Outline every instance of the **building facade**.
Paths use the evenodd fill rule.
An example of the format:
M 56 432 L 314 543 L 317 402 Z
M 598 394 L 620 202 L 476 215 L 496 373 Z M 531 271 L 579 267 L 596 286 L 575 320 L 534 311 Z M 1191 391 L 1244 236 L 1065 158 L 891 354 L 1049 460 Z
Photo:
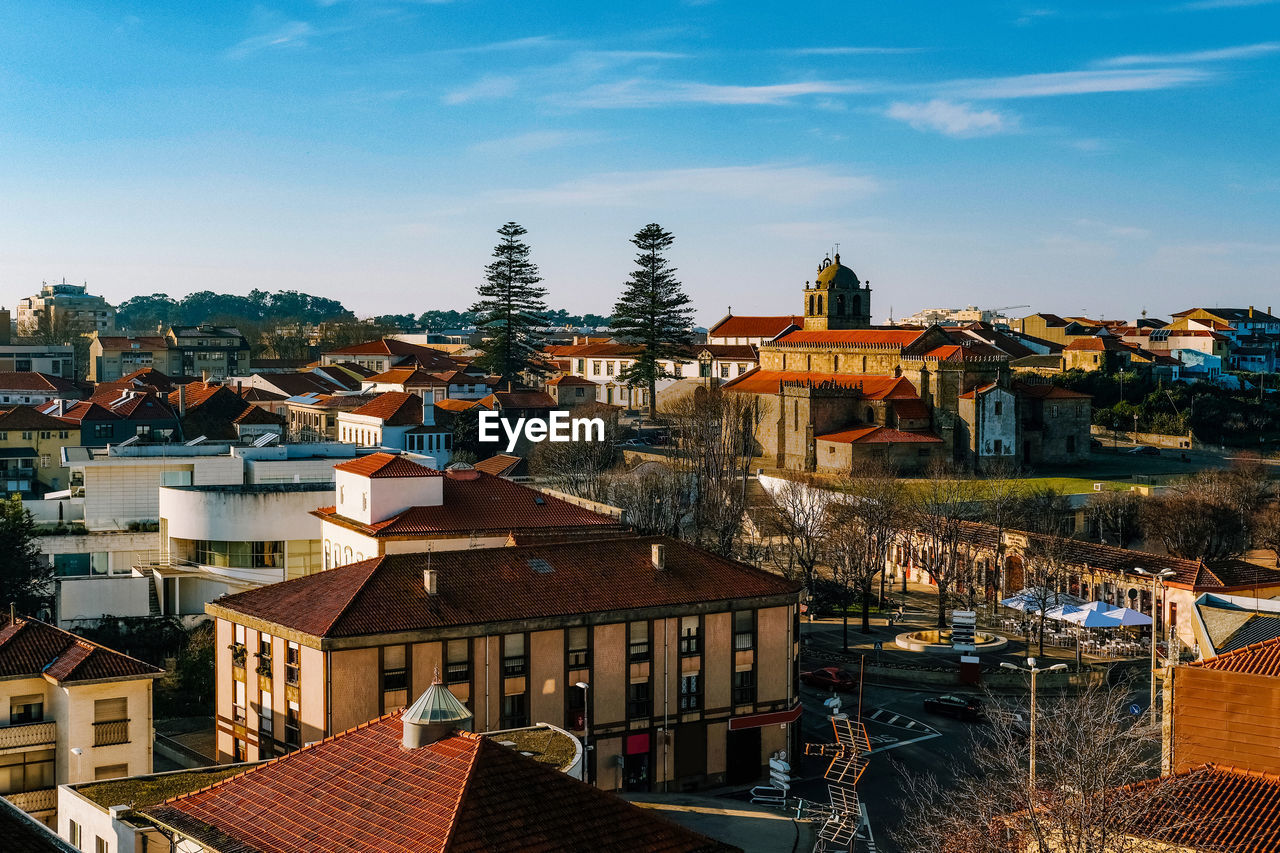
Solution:
M 67 284 L 65 279 L 59 283 L 43 283 L 39 294 L 18 300 L 16 311 L 17 335 L 25 337 L 34 335 L 43 328 L 55 330 L 63 328 L 74 334 L 88 334 L 93 332 L 109 334 L 115 330 L 116 311 L 103 297 L 87 294 L 87 285 Z

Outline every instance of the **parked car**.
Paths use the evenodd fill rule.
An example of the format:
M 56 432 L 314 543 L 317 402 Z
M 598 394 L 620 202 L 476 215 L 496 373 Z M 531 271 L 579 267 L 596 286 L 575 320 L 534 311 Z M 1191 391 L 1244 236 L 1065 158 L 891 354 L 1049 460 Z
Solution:
M 953 695 L 942 695 L 944 696 L 926 698 L 923 703 L 925 712 L 940 714 L 963 720 L 972 721 L 979 720 L 984 716 L 980 702 L 976 698 Z
M 637 438 L 629 438 L 618 443 L 618 446 L 623 447 L 643 447 L 647 446 L 645 442 Z
M 1126 452 L 1131 455 L 1156 456 L 1160 456 L 1161 452 L 1157 447 L 1142 445 L 1137 445 Z
M 826 690 L 832 690 L 838 692 L 849 692 L 856 691 L 858 682 L 857 675 L 831 666 L 807 672 L 801 672 L 800 678 L 803 683 Z

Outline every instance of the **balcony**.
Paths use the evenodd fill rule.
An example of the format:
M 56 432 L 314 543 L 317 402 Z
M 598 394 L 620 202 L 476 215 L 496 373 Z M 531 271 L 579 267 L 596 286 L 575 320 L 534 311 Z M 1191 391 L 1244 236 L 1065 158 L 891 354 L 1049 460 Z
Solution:
M 94 722 L 94 746 L 98 747 L 129 743 L 129 719 Z
M 52 745 L 56 743 L 56 723 L 53 720 L 0 727 L 0 752 L 5 752 L 16 749 L 28 749 L 32 747 Z
M 16 807 L 29 814 L 36 814 L 47 811 L 51 812 L 56 810 L 57 802 L 57 788 L 49 788 L 6 795 L 5 798 Z

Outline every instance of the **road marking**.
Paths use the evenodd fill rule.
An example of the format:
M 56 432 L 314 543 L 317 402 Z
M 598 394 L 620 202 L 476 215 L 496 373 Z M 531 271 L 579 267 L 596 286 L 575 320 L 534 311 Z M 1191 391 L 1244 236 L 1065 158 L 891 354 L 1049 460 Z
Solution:
M 895 714 L 892 718 L 887 721 L 886 720 L 886 724 L 891 725 L 895 725 L 898 719 L 900 719 L 900 715 Z
M 872 749 L 867 752 L 868 755 L 882 752 L 902 747 L 911 744 L 924 741 L 942 736 L 940 732 L 933 732 L 915 738 L 890 744 Z

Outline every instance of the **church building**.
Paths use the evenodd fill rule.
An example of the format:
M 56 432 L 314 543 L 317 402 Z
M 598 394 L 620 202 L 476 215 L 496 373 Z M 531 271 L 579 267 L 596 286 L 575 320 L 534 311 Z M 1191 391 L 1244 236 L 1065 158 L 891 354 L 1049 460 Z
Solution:
M 815 281 L 804 283 L 803 325 L 759 346 L 759 368 L 724 384 L 724 390 L 759 395 L 763 413 L 757 436 L 759 454 L 790 470 L 843 474 L 869 459 L 886 459 L 905 472 L 922 470 L 935 459 L 951 460 L 977 469 L 1001 459 L 1026 466 L 1083 461 L 1089 450 L 1090 397 L 1061 389 L 1028 393 L 1011 375 L 1009 354 L 986 342 L 942 327 L 876 327 L 871 324 L 871 288 L 836 256 L 820 263 Z

